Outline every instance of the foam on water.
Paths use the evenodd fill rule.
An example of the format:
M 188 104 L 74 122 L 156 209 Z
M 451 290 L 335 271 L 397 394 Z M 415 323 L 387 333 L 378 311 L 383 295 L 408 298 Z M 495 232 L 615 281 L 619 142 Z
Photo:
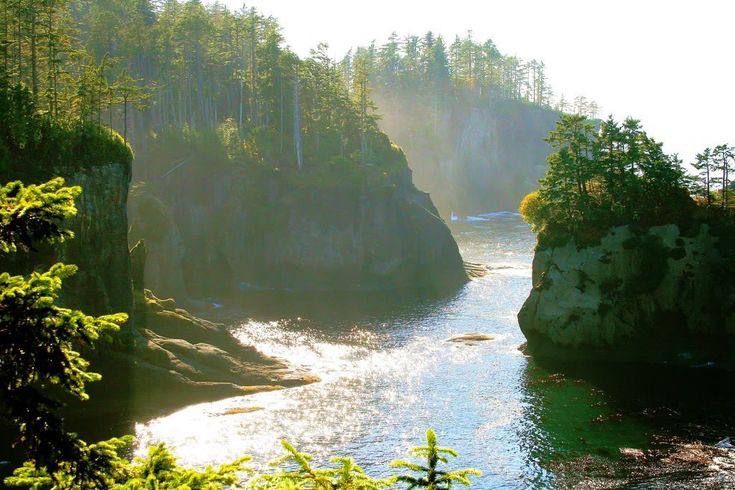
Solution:
M 522 340 L 515 316 L 527 294 L 534 237 L 516 216 L 492 212 L 475 223 L 459 223 L 454 231 L 465 259 L 489 265 L 491 274 L 470 283 L 454 298 L 386 313 L 330 316 L 329 312 L 310 318 L 286 318 L 276 321 L 245 320 L 232 327 L 238 338 L 265 353 L 285 359 L 320 376 L 321 383 L 195 405 L 136 427 L 141 449 L 156 440 L 168 443 L 182 462 L 199 466 L 221 463 L 247 453 L 260 465 L 281 454 L 279 442 L 284 437 L 322 461 L 334 454 L 350 454 L 372 473 L 381 474 L 390 460 L 404 454 L 407 448 L 420 441 L 426 428 L 434 426 L 444 444 L 462 449 L 461 463 L 485 470 L 482 488 L 517 487 L 519 482 L 533 480 L 544 474 L 524 438 L 533 425 L 524 386 L 525 359 L 517 349 Z M 448 336 L 475 331 L 493 333 L 497 339 L 472 345 L 447 343 Z M 245 412 L 226 415 L 228 411 Z

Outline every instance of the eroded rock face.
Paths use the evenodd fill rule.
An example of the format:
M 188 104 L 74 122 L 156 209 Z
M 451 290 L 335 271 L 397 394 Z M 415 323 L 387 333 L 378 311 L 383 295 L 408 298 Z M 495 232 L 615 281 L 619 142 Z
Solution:
M 127 238 L 128 223 L 126 206 L 130 179 L 130 165 L 109 163 L 78 171 L 67 178 L 67 184 L 82 186 L 83 192 L 76 202 L 78 213 L 68 224 L 75 234 L 74 239 L 67 241 L 60 247 L 58 259 L 63 262 L 78 265 L 79 269 L 76 275 L 64 283 L 64 301 L 91 314 L 101 314 L 121 311 L 132 312 L 132 280 Z
M 286 361 L 265 355 L 252 346 L 243 345 L 233 337 L 225 325 L 198 318 L 178 306 L 174 299 L 160 299 L 147 289 L 137 303 L 137 321 L 130 340 L 124 349 L 108 349 L 92 362 L 98 363 L 103 375 L 103 383 L 93 387 L 91 400 L 95 408 L 104 407 L 141 417 L 147 417 L 193 403 L 285 388 L 318 381 L 317 377 L 306 372 L 292 368 Z M 124 398 L 112 387 L 128 387 Z
M 131 201 L 134 237 L 145 238 L 148 251 L 146 284 L 158 293 L 183 298 L 219 297 L 251 290 L 326 291 L 359 291 L 418 288 L 439 291 L 455 288 L 467 280 L 458 248 L 448 228 L 435 209 L 429 196 L 413 187 L 409 171 L 381 183 L 368 185 L 348 181 L 329 185 L 319 183 L 299 184 L 274 174 L 255 176 L 250 172 L 231 166 L 215 169 L 193 163 L 161 179 L 142 196 Z
M 676 225 L 666 225 L 635 233 L 628 227 L 613 228 L 598 245 L 578 248 L 572 240 L 565 245 L 538 249 L 533 261 L 533 289 L 518 316 L 520 326 L 528 341 L 528 351 L 535 356 L 566 360 L 607 360 L 696 364 L 706 362 L 730 363 L 733 359 L 732 341 L 735 331 L 735 318 L 732 313 L 732 290 L 722 272 L 723 263 L 717 238 L 706 225 L 701 225 L 694 236 L 684 236 Z
M 78 213 L 68 224 L 75 237 L 56 247 L 40 247 L 36 252 L 3 257 L 0 269 L 25 274 L 37 267 L 44 268 L 57 261 L 78 265 L 78 273 L 65 281 L 61 300 L 64 305 L 97 315 L 121 312 L 129 313 L 130 321 L 107 342 L 101 341 L 92 349 L 85 349 L 84 354 L 91 362 L 91 369 L 102 374 L 102 381 L 89 385 L 91 399 L 83 404 L 72 404 L 72 412 L 105 414 L 116 420 L 123 414 L 147 417 L 191 403 L 315 382 L 317 377 L 294 369 L 285 361 L 264 355 L 253 346 L 241 345 L 225 326 L 198 318 L 177 306 L 175 299 L 160 300 L 150 291 L 144 292 L 146 266 L 149 262 L 144 244 L 140 243 L 131 252 L 128 247 L 127 199 L 131 168 L 128 163 L 104 163 L 67 172 L 63 169 L 58 170 L 70 185 L 82 186 L 82 194 L 76 202 Z M 50 178 L 56 171 L 47 170 L 48 174 L 36 178 Z M 180 272 L 171 279 L 182 281 Z
M 0 259 L 0 270 L 18 274 L 27 274 L 36 268 L 47 268 L 55 262 L 78 265 L 78 273 L 65 280 L 62 293 L 62 302 L 65 306 L 81 309 L 87 313 L 96 315 L 117 312 L 133 312 L 133 300 L 131 271 L 127 237 L 128 223 L 126 206 L 131 172 L 130 163 L 101 163 L 97 165 L 73 169 L 45 167 L 38 169 L 27 169 L 27 174 L 17 172 L 11 177 L 30 184 L 43 182 L 61 175 L 69 186 L 82 186 L 82 193 L 76 201 L 78 213 L 67 222 L 75 237 L 55 247 L 40 245 L 31 253 L 3 255 Z

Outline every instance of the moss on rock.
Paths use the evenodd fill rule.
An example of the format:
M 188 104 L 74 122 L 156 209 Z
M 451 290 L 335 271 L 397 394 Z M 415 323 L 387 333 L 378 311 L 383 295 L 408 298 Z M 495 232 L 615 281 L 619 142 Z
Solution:
M 710 227 L 702 225 L 695 236 L 684 236 L 675 224 L 641 229 L 618 227 L 610 230 L 596 246 L 578 247 L 574 240 L 560 246 L 537 249 L 533 265 L 533 289 L 518 315 L 520 327 L 528 340 L 529 351 L 537 356 L 562 359 L 614 360 L 693 363 L 715 360 L 725 365 L 735 360 L 735 341 L 727 327 L 735 323 L 735 302 L 730 279 L 722 274 L 727 262 L 723 257 L 721 239 L 710 232 Z

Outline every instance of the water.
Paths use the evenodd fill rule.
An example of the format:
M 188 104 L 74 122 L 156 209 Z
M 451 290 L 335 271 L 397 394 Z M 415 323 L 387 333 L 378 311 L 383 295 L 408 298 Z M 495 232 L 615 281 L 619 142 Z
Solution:
M 589 454 L 607 461 L 618 461 L 618 447 L 647 448 L 653 436 L 697 425 L 698 420 L 707 419 L 712 427 L 712 412 L 700 410 L 703 393 L 718 393 L 720 413 L 729 413 L 733 396 L 681 375 L 646 370 L 647 376 L 629 376 L 619 368 L 603 368 L 594 376 L 559 375 L 553 367 L 541 367 L 518 351 L 524 340 L 515 316 L 529 292 L 534 236 L 516 214 L 487 214 L 452 226 L 464 259 L 489 265 L 492 273 L 471 282 L 451 298 L 424 300 L 393 298 L 292 298 L 259 302 L 245 314 L 230 307 L 229 313 L 236 336 L 269 354 L 281 357 L 322 377 L 321 383 L 191 406 L 170 415 L 137 425 L 136 431 L 143 447 L 157 440 L 168 443 L 183 463 L 199 466 L 221 463 L 250 453 L 258 466 L 282 454 L 279 441 L 285 438 L 323 463 L 332 455 L 350 454 L 373 475 L 386 474 L 388 461 L 404 455 L 408 447 L 420 443 L 427 427 L 435 428 L 442 445 L 452 446 L 462 453 L 456 464 L 483 470 L 475 488 L 519 488 L 556 486 L 574 470 L 565 470 L 564 463 Z M 470 345 L 445 341 L 452 335 L 477 331 L 496 335 L 495 340 Z

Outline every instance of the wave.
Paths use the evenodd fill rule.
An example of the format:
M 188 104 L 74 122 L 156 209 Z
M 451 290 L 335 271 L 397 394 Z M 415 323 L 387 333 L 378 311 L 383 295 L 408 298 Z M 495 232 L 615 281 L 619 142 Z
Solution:
M 483 213 L 475 215 L 469 215 L 465 217 L 462 221 L 470 223 L 475 222 L 486 222 L 498 220 L 515 220 L 520 218 L 521 216 L 519 213 L 510 211 L 495 211 L 497 212 Z M 456 215 L 452 214 L 452 221 L 456 221 L 460 219 Z

